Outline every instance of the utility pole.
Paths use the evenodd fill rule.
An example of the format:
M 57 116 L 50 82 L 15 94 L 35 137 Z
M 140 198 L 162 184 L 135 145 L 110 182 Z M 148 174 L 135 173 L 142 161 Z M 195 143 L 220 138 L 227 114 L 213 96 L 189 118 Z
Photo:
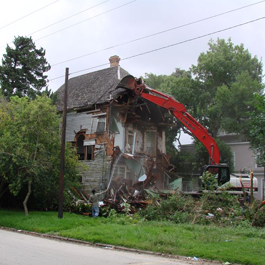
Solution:
M 66 128 L 66 119 L 67 111 L 68 91 L 68 82 L 69 72 L 69 68 L 66 68 L 65 75 L 65 85 L 64 96 L 63 115 L 62 127 L 61 144 L 61 153 L 60 172 L 60 176 L 59 195 L 58 216 L 58 218 L 63 218 L 63 183 L 64 177 L 65 157 L 65 148 Z

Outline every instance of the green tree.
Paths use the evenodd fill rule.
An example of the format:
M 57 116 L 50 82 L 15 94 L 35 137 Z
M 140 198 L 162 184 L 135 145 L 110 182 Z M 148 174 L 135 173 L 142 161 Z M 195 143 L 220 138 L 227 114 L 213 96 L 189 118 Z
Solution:
M 47 88 L 47 76 L 44 74 L 51 68 L 46 59 L 45 58 L 45 50 L 42 48 L 37 49 L 31 37 L 15 37 L 14 44 L 14 49 L 7 45 L 6 52 L 3 56 L 2 62 L 2 66 L 0 66 L 0 91 L 8 100 L 11 96 L 16 95 L 20 97 L 27 96 L 33 100 L 36 96 L 36 95 L 40 95 L 43 88 Z
M 234 164 L 232 151 L 228 145 L 219 139 L 215 139 L 220 151 L 220 163 L 222 163 L 226 164 L 230 167 L 230 171 L 233 172 L 234 168 Z M 194 165 L 198 168 L 200 168 L 199 165 L 204 165 L 209 164 L 209 155 L 204 146 L 197 140 L 195 142 L 196 153 L 195 156 L 195 161 Z
M 257 156 L 258 164 L 265 166 L 265 96 L 263 95 L 255 94 L 256 103 L 255 105 L 255 109 L 256 110 L 251 113 L 251 122 L 249 127 L 249 131 L 250 141 L 252 147 Z
M 159 90 L 161 85 L 167 77 L 166 75 L 157 75 L 150 73 L 145 73 L 145 75 L 144 80 L 147 85 L 148 86 L 154 89 Z
M 160 83 L 158 88 L 172 95 L 186 107 L 187 111 L 205 127 L 206 127 L 211 134 L 215 138 L 221 129 L 229 133 L 247 134 L 249 119 L 248 113 L 254 109 L 254 100 L 253 93 L 260 93 L 264 87 L 262 83 L 262 63 L 255 56 L 253 57 L 248 50 L 244 48 L 243 44 L 239 45 L 234 45 L 229 38 L 227 42 L 223 39 L 218 39 L 215 43 L 212 39 L 209 43 L 209 50 L 205 53 L 200 54 L 197 65 L 193 65 L 188 71 L 178 69 L 169 76 L 164 77 Z M 150 73 L 151 80 L 157 80 Z
M 181 150 L 182 149 L 178 150 L 177 151 L 176 155 L 173 155 L 171 159 L 171 163 L 172 163 L 177 167 L 178 171 L 179 172 L 192 174 L 192 173 L 196 174 L 201 173 L 201 170 L 203 166 L 209 164 L 209 155 L 206 149 L 203 145 L 202 143 L 197 140 L 196 140 L 194 141 L 195 153 L 191 153 Z M 233 155 L 229 146 L 225 143 L 219 139 L 217 139 L 219 138 L 215 139 L 219 148 L 221 157 L 220 159 L 220 163 L 224 163 L 228 165 L 230 167 L 230 171 L 234 171 Z
M 212 39 L 209 43 L 209 50 L 205 53 L 200 54 L 197 65 L 193 65 L 191 69 L 196 81 L 200 84 L 197 88 L 199 90 L 201 103 L 199 104 L 200 110 L 195 113 L 204 126 L 208 128 L 215 138 L 220 129 L 230 133 L 244 133 L 249 121 L 247 113 L 253 108 L 254 102 L 253 92 L 259 93 L 263 90 L 262 77 L 262 63 L 254 56 L 253 58 L 248 50 L 244 48 L 243 44 L 239 45 L 234 45 L 229 38 L 227 42 L 223 39 L 218 39 L 215 43 Z M 197 89 L 193 87 L 192 90 Z
M 54 188 L 57 187 L 56 182 L 59 184 L 60 146 L 59 120 L 55 106 L 53 106 L 51 100 L 45 96 L 38 97 L 34 100 L 30 100 L 26 97 L 20 98 L 16 96 L 11 98 L 9 103 L 2 99 L 0 106 L 0 135 L 1 139 L 0 144 L 0 175 L 8 184 L 9 189 L 12 194 L 17 195 L 26 186 L 27 192 L 23 202 L 25 213 L 28 216 L 28 210 L 27 203 L 33 189 L 35 191 L 35 195 L 42 194 L 42 198 L 49 199 L 49 196 L 53 196 L 53 199 L 57 200 L 58 192 L 54 196 Z M 66 151 L 66 175 L 65 188 L 69 187 L 76 180 L 78 160 L 76 155 L 69 145 Z

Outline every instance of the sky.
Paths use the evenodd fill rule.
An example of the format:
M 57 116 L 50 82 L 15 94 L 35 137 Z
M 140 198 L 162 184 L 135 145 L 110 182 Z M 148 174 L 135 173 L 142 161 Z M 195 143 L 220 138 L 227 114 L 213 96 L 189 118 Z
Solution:
M 43 47 L 46 51 L 45 57 L 52 67 L 48 73 L 49 87 L 52 91 L 56 91 L 64 82 L 65 68 L 69 68 L 70 78 L 109 67 L 109 57 L 115 55 L 121 57 L 120 66 L 136 77 L 144 76 L 148 73 L 169 75 L 177 68 L 188 70 L 192 65 L 196 65 L 198 57 L 202 52 L 207 52 L 210 39 L 215 41 L 219 38 L 226 39 L 230 38 L 235 45 L 243 43 L 245 48 L 260 60 L 265 57 L 265 36 L 264 32 L 265 24 L 265 1 L 253 0 L 102 0 L 45 0 L 40 1 L 32 0 L 0 0 L 0 59 L 4 53 L 7 45 L 11 46 L 15 36 L 31 36 L 37 48 Z M 190 142 L 187 136 L 187 143 Z

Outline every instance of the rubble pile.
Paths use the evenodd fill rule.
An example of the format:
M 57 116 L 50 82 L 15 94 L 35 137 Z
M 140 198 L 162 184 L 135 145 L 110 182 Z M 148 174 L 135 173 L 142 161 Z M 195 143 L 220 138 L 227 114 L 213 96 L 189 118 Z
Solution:
M 152 184 L 152 178 L 149 179 L 149 182 L 139 181 L 132 185 L 131 181 L 120 177 L 115 177 L 112 182 L 108 191 L 103 201 L 105 206 L 109 206 L 114 209 L 118 212 L 123 212 L 125 204 L 130 205 L 130 213 L 135 213 L 139 209 L 144 209 L 148 205 L 153 203 L 153 201 L 148 195 L 153 194 L 151 193 L 157 194 L 157 198 L 159 198 L 159 192 L 157 188 Z M 145 188 L 146 186 L 149 187 L 151 186 L 156 192 Z M 162 192 L 161 195 L 162 197 Z

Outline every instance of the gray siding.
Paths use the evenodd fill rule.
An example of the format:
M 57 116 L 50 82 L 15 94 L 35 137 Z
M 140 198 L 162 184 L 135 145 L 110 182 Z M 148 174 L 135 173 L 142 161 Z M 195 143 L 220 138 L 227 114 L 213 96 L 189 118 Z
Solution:
M 87 129 L 91 128 L 92 122 L 92 114 L 80 113 L 69 113 L 67 114 L 66 129 L 66 140 L 67 142 L 71 142 L 74 141 L 75 135 L 75 131 L 76 133 L 78 132 L 82 129 Z
M 84 189 L 87 193 L 91 193 L 91 190 L 95 188 L 98 193 L 100 187 L 101 190 L 105 190 L 108 184 L 110 169 L 111 159 L 110 157 L 106 157 L 104 151 L 102 151 L 97 155 L 96 155 L 94 160 L 85 161 L 81 161 L 82 164 L 88 166 L 88 168 L 80 170 L 80 174 L 82 177 L 82 185 Z

